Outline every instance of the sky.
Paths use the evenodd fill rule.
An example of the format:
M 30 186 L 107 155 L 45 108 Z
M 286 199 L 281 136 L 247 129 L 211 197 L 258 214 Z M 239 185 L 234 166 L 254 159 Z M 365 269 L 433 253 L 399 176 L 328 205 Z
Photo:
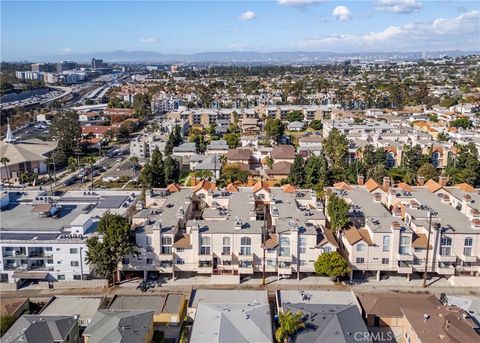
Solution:
M 28 1 L 1 1 L 1 60 L 9 60 L 63 54 L 104 52 L 118 50 L 132 51 L 137 50 L 187 54 L 201 52 L 224 51 L 258 51 L 262 52 L 289 51 L 376 52 L 401 51 L 480 50 L 480 1 L 372 0 L 368 1 L 304 0 L 239 1 Z

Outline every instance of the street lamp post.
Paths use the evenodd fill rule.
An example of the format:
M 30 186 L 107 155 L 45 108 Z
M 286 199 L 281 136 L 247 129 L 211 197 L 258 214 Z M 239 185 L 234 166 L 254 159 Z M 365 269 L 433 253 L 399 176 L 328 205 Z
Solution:
M 426 249 L 427 249 L 426 253 L 425 266 L 423 278 L 423 287 L 426 288 L 427 286 L 428 263 L 430 246 L 431 233 L 432 225 L 432 217 L 435 213 L 430 209 L 428 210 L 429 216 L 429 222 L 427 238 L 427 245 Z

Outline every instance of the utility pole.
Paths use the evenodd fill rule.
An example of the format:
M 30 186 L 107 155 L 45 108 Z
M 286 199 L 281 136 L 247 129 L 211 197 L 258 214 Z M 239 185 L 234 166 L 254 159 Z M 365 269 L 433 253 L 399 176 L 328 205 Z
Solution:
M 263 248 L 263 256 L 262 271 L 263 275 L 262 280 L 262 285 L 266 285 L 266 244 L 266 235 L 267 225 L 266 210 L 266 206 L 264 203 L 264 221 L 262 230 Z
M 431 230 L 432 224 L 432 220 L 433 212 L 430 208 L 428 211 L 429 215 L 429 224 L 427 238 L 427 249 L 426 253 L 425 266 L 423 278 L 423 287 L 425 288 L 427 287 L 427 283 L 428 263 L 430 246 Z

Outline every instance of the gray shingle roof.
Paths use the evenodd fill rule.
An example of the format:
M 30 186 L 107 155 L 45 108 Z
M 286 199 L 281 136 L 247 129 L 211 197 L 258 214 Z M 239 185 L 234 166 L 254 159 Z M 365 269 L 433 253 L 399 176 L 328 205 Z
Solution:
M 24 315 L 19 318 L 1 339 L 2 343 L 20 342 L 27 343 L 43 343 L 60 341 L 64 341 L 68 335 L 75 332 L 78 335 L 77 319 L 72 316 L 60 316 L 28 315 Z
M 88 343 L 95 343 L 100 342 L 105 343 L 142 343 L 146 341 L 145 339 L 153 322 L 154 311 L 133 311 L 111 310 L 99 310 L 92 319 L 84 333 L 84 336 L 89 336 Z

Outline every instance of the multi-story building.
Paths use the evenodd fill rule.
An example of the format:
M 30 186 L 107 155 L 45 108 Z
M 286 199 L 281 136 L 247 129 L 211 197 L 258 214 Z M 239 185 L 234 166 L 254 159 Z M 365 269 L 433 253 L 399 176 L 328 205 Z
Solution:
M 375 121 L 371 120 L 360 123 L 356 123 L 352 120 L 325 120 L 323 123 L 323 135 L 326 139 L 333 128 L 337 129 L 341 134 L 349 135 L 352 134 L 362 134 L 371 135 L 375 134 L 396 133 L 400 133 L 400 128 L 384 122 L 382 121 Z
M 150 134 L 146 136 L 140 136 L 133 138 L 130 142 L 130 156 L 140 158 L 149 158 L 152 154 L 155 149 L 158 148 L 160 152 L 164 153 L 166 142 L 158 136 L 154 134 Z
M 295 112 L 301 112 L 304 116 L 303 120 L 307 122 L 314 120 L 320 120 L 330 117 L 331 110 L 328 106 L 310 105 L 278 105 L 274 106 L 269 106 L 265 108 L 265 117 L 270 118 L 279 119 L 286 122 L 288 114 Z
M 0 261 L 1 282 L 18 283 L 26 280 L 55 281 L 69 281 L 87 279 L 91 276 L 94 267 L 88 264 L 85 259 L 87 250 L 86 239 L 95 233 L 98 225 L 99 218 L 106 212 L 122 215 L 127 215 L 130 208 L 136 204 L 139 192 L 117 191 L 113 192 L 105 191 L 92 192 L 74 191 L 68 192 L 61 196 L 48 196 L 46 191 L 32 191 L 23 193 L 11 192 L 3 192 L 2 201 L 0 245 L 1 252 Z
M 414 273 L 424 273 L 426 263 L 429 272 L 447 276 L 455 275 L 476 276 L 480 273 L 480 209 L 477 204 L 480 200 L 477 189 L 465 184 L 447 187 L 430 180 L 423 186 L 413 186 L 403 183 L 391 186 L 387 177 L 381 185 L 371 179 L 361 186 L 356 186 L 339 183 L 329 189 L 350 204 L 350 221 L 352 225 L 339 234 L 341 246 L 351 266 L 353 271 L 375 272 L 379 279 L 382 272 L 403 274 L 409 277 Z M 430 250 L 427 264 L 427 249 Z M 430 227 L 430 239 L 427 238 Z
M 322 252 L 336 250 L 337 244 L 333 235 L 325 226 L 325 218 L 322 205 L 317 199 L 315 192 L 308 190 L 299 190 L 290 185 L 270 188 L 260 181 L 252 187 L 237 187 L 231 184 L 225 189 L 216 189 L 214 185 L 204 180 L 193 188 L 182 188 L 177 185 L 171 185 L 166 189 L 156 189 L 146 193 L 146 209 L 133 216 L 133 225 L 135 229 L 136 241 L 141 253 L 138 257 L 130 256 L 123 260 L 123 270 L 127 272 L 138 272 L 146 276 L 151 272 L 171 274 L 175 276 L 194 274 L 219 275 L 233 275 L 238 277 L 262 272 L 264 267 L 267 275 L 297 275 L 314 272 L 314 262 Z

